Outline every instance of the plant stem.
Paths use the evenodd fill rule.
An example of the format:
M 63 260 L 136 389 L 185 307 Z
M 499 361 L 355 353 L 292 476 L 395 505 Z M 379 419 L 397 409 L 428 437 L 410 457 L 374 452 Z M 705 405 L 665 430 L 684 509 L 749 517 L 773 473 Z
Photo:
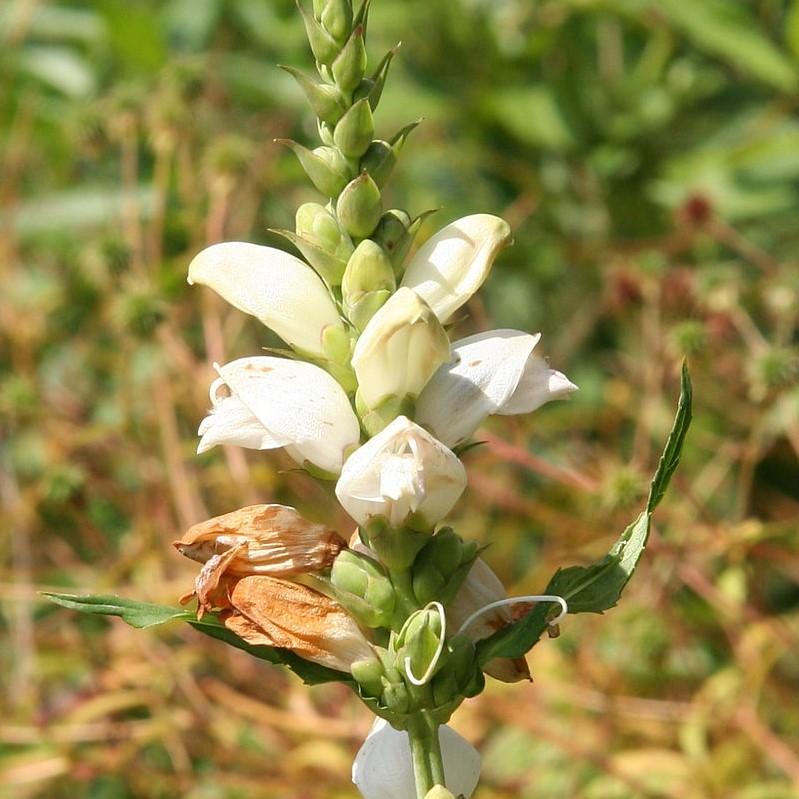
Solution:
M 437 785 L 445 786 L 445 779 L 441 752 L 438 734 L 438 724 L 432 716 L 426 711 L 421 711 L 412 720 L 408 728 L 417 799 L 423 799 L 432 788 Z

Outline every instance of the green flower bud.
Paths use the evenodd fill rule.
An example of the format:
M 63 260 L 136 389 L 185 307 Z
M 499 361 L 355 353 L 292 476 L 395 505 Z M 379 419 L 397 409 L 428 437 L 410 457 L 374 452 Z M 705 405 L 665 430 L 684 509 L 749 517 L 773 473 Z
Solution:
M 324 27 L 337 41 L 342 42 L 346 39 L 350 31 L 353 19 L 352 0 L 328 0 L 321 11 L 320 18 L 321 22 Z
M 316 116 L 325 122 L 334 124 L 339 120 L 346 110 L 346 105 L 339 89 L 333 85 L 322 83 L 289 66 L 280 65 L 280 68 L 288 72 L 295 78 L 305 94 Z
M 348 318 L 353 323 L 357 330 L 362 331 L 375 312 L 386 302 L 396 288 L 392 264 L 380 246 L 366 238 L 356 249 L 348 263 L 342 283 L 342 293 L 344 308 Z
M 297 5 L 304 22 L 308 39 L 315 59 L 319 64 L 330 65 L 340 52 L 340 47 L 333 37 L 324 29 L 315 16 L 308 12 L 304 7 L 301 0 L 297 0 Z
M 382 702 L 384 706 L 394 713 L 401 714 L 407 714 L 411 708 L 411 701 L 407 686 L 401 682 L 395 683 L 390 683 L 384 679 L 383 686 Z
M 353 677 L 360 687 L 365 695 L 375 697 L 380 697 L 383 691 L 383 680 L 385 673 L 382 663 L 378 660 L 361 660 L 352 664 L 351 671 Z
M 306 173 L 319 191 L 328 197 L 337 197 L 347 184 L 350 177 L 348 164 L 342 155 L 333 147 L 319 147 L 312 151 L 298 143 L 287 139 L 277 139 L 276 142 L 284 145 L 293 150 Z
M 299 235 L 287 230 L 277 229 L 270 229 L 271 232 L 281 235 L 293 244 L 302 254 L 307 261 L 330 287 L 340 285 L 346 267 L 347 261 L 341 258 L 325 249 L 315 240 Z
M 394 643 L 398 658 L 410 671 L 416 680 L 421 680 L 431 668 L 434 674 L 441 670 L 445 662 L 441 650 L 442 622 L 441 615 L 436 608 L 418 610 L 408 618 Z
M 337 205 L 337 216 L 346 231 L 354 238 L 363 239 L 369 237 L 380 220 L 382 205 L 380 190 L 367 172 L 362 172 L 360 176 L 350 182 L 343 190 L 338 198 Z
M 351 92 L 358 87 L 363 79 L 367 64 L 367 54 L 364 42 L 364 33 L 363 26 L 358 25 L 353 31 L 346 44 L 336 58 L 332 65 L 332 74 L 337 85 L 343 92 Z
M 321 16 L 324 9 L 326 5 L 326 0 L 313 0 L 313 11 L 315 19 L 321 20 Z
M 409 134 L 420 122 L 415 122 L 405 127 L 392 138 L 390 142 L 380 140 L 372 141 L 360 161 L 360 167 L 369 171 L 378 186 L 382 188 L 388 180 L 396 164 L 399 154 Z
M 367 150 L 374 134 L 374 119 L 368 101 L 364 99 L 357 102 L 349 109 L 337 124 L 334 133 L 334 143 L 347 158 L 359 159 Z
M 341 365 L 346 365 L 349 369 L 349 362 L 351 351 L 351 341 L 349 335 L 343 326 L 338 326 L 330 325 L 323 330 L 322 335 L 322 347 L 326 358 L 333 363 Z
M 468 575 L 470 569 L 478 553 L 477 545 L 472 542 L 465 542 L 449 527 L 439 530 L 418 555 L 413 568 L 413 589 L 419 603 L 426 603 L 435 599 L 445 604 L 451 601 Z
M 350 550 L 343 550 L 334 561 L 331 573 L 331 584 L 335 590 L 338 601 L 360 621 L 369 628 L 390 627 L 395 607 L 395 595 L 393 585 L 381 565 L 372 559 Z

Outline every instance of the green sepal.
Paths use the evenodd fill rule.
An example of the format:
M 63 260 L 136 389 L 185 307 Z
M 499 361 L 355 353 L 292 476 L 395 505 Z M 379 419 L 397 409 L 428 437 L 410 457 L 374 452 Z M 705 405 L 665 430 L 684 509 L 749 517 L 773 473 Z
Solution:
M 305 683 L 310 685 L 328 682 L 338 682 L 353 683 L 350 675 L 303 659 L 289 650 L 261 645 L 251 645 L 226 628 L 213 614 L 206 613 L 202 619 L 197 619 L 195 613 L 184 609 L 142 602 L 117 596 L 107 595 L 79 596 L 67 594 L 44 592 L 42 596 L 54 603 L 66 608 L 88 614 L 117 616 L 131 626 L 137 628 L 147 628 L 175 620 L 183 621 L 204 634 L 225 642 L 258 658 L 279 665 L 285 665 L 297 674 Z
M 290 139 L 275 139 L 275 142 L 290 148 L 295 154 L 304 170 L 315 186 L 321 193 L 330 198 L 338 196 L 350 179 L 348 163 L 334 147 L 321 147 L 311 150 Z
M 692 388 L 687 366 L 683 363 L 681 377 L 681 391 L 675 420 L 655 475 L 652 480 L 646 507 L 634 522 L 628 526 L 605 557 L 589 566 L 576 566 L 558 570 L 545 589 L 545 593 L 562 596 L 568 604 L 570 613 L 590 612 L 601 613 L 615 606 L 639 562 L 648 540 L 651 517 L 663 496 L 680 459 L 682 449 L 691 420 Z M 495 633 L 477 644 L 479 660 L 482 666 L 494 657 L 521 657 L 535 645 L 547 627 L 547 621 L 557 610 L 557 606 L 539 602 L 532 612 L 519 621 Z
M 358 246 L 350 257 L 342 282 L 342 298 L 345 311 L 349 319 L 360 332 L 371 317 L 396 289 L 396 284 L 392 265 L 385 251 L 376 243 L 369 239 L 364 239 Z
M 434 600 L 447 604 L 452 601 L 465 580 L 478 554 L 478 546 L 473 542 L 465 542 L 448 526 L 438 531 L 419 553 L 413 565 L 413 586 L 414 594 L 421 605 Z
M 363 99 L 357 102 L 348 110 L 335 127 L 334 136 L 334 143 L 345 156 L 352 159 L 359 159 L 369 148 L 374 132 L 374 120 L 371 108 L 367 100 Z
M 394 267 L 396 280 L 400 281 L 404 272 L 404 264 L 414 240 L 425 220 L 439 209 L 432 209 L 424 212 L 412 220 L 405 212 L 399 209 L 392 209 L 383 214 L 371 238 L 379 243 L 388 254 Z
M 335 40 L 322 26 L 316 17 L 306 10 L 301 0 L 296 0 L 296 4 L 305 24 L 306 32 L 315 60 L 320 64 L 331 65 L 340 52 L 340 46 Z
M 368 238 L 379 222 L 382 208 L 382 200 L 379 188 L 368 173 L 364 171 L 344 188 L 337 200 L 336 211 L 340 223 L 343 227 L 353 238 L 360 239 Z
M 376 659 L 374 660 L 365 660 L 357 661 L 351 665 L 351 669 L 352 677 L 358 685 L 361 690 L 362 695 L 378 698 L 381 696 L 383 689 L 383 680 L 385 673 L 382 663 Z
M 332 324 L 325 327 L 322 333 L 322 345 L 326 358 L 333 363 L 349 367 L 352 343 L 348 330 L 341 324 Z
M 320 82 L 306 75 L 293 67 L 284 65 L 277 65 L 294 77 L 305 94 L 316 116 L 323 121 L 334 125 L 345 112 L 347 107 L 339 90 L 336 86 Z
M 474 643 L 465 635 L 456 635 L 447 641 L 447 655 L 446 668 L 437 673 L 433 679 L 431 685 L 435 705 L 443 705 L 461 698 L 474 696 L 481 691 L 484 684 L 484 679 L 478 663 Z
M 325 29 L 339 42 L 343 42 L 347 37 L 351 29 L 353 19 L 352 0 L 327 0 L 325 5 L 320 14 L 320 20 Z
M 393 529 L 383 517 L 377 517 L 370 520 L 363 530 L 371 548 L 377 555 L 382 563 L 393 572 L 403 572 L 410 567 L 419 551 L 429 540 L 429 533 L 419 532 L 405 528 L 399 529 Z
M 333 77 L 337 86 L 346 93 L 350 93 L 358 87 L 363 79 L 367 64 L 367 53 L 364 41 L 364 27 L 360 25 L 355 28 L 344 46 L 333 62 L 331 68 Z
M 365 36 L 368 23 L 368 17 L 371 4 L 371 0 L 362 0 L 361 4 L 355 14 L 353 21 L 353 26 L 362 26 L 364 30 L 364 36 Z
M 447 652 L 445 646 L 434 666 L 434 659 L 439 649 L 443 631 L 440 613 L 434 608 L 420 609 L 409 616 L 393 643 L 398 663 L 406 667 L 406 658 L 410 659 L 409 665 L 416 679 L 420 679 L 432 666 L 434 675 L 439 673 L 447 661 Z
M 378 140 L 372 141 L 360 160 L 360 169 L 369 171 L 378 186 L 382 188 L 388 181 L 396 165 L 399 154 L 409 134 L 420 122 L 415 122 L 401 129 L 390 141 Z
M 336 286 L 340 285 L 346 266 L 346 262 L 329 253 L 316 243 L 302 236 L 299 236 L 291 231 L 282 229 L 269 229 L 269 232 L 280 235 L 288 240 L 301 252 L 303 256 L 325 282 L 330 286 Z
M 373 111 L 376 110 L 381 98 L 390 65 L 394 57 L 398 52 L 400 48 L 400 44 L 396 44 L 383 58 L 370 78 L 365 79 L 356 89 L 354 93 L 354 99 L 367 98 Z

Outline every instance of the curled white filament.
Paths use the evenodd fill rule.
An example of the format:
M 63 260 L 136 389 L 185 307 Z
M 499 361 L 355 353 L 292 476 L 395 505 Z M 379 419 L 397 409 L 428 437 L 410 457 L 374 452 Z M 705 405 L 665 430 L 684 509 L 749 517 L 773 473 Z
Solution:
M 425 610 L 433 606 L 438 612 L 441 620 L 441 631 L 438 646 L 434 655 L 427 669 L 422 677 L 418 678 L 412 673 L 411 660 L 409 656 L 404 659 L 404 668 L 409 681 L 416 686 L 423 686 L 430 680 L 434 672 L 443 651 L 446 634 L 446 618 L 443 606 L 440 602 L 434 601 L 427 604 Z
M 561 612 L 554 618 L 548 621 L 548 625 L 553 627 L 565 618 L 568 612 L 568 604 L 564 598 L 556 595 L 528 595 L 524 596 L 511 597 L 489 603 L 476 611 L 467 618 L 458 630 L 458 634 L 462 633 L 465 629 L 484 613 L 493 609 L 522 602 L 551 602 L 560 604 L 561 608 Z

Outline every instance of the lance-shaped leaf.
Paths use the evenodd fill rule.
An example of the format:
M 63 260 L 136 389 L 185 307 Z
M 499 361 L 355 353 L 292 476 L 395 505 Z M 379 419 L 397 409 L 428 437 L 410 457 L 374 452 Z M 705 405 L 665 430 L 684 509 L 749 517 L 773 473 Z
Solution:
M 267 646 L 249 644 L 224 627 L 215 617 L 207 614 L 199 621 L 192 612 L 179 608 L 144 602 L 113 595 L 93 595 L 83 596 L 45 592 L 43 596 L 50 601 L 68 609 L 92 615 L 117 616 L 134 628 L 148 628 L 174 620 L 183 621 L 203 633 L 247 652 L 257 658 L 275 664 L 285 665 L 297 674 L 308 685 L 335 681 L 350 682 L 350 675 L 303 659 L 289 651 Z
M 563 597 L 568 604 L 570 613 L 590 612 L 601 613 L 615 606 L 639 562 L 648 540 L 651 516 L 664 495 L 670 480 L 679 462 L 683 445 L 691 420 L 692 389 L 687 366 L 683 364 L 681 378 L 681 392 L 675 421 L 651 485 L 646 508 L 632 524 L 628 526 L 605 557 L 590 566 L 576 566 L 558 570 L 549 583 L 544 593 Z M 512 625 L 479 642 L 477 646 L 480 662 L 485 663 L 497 656 L 519 657 L 531 649 L 546 629 L 551 607 L 540 603 L 529 615 Z

